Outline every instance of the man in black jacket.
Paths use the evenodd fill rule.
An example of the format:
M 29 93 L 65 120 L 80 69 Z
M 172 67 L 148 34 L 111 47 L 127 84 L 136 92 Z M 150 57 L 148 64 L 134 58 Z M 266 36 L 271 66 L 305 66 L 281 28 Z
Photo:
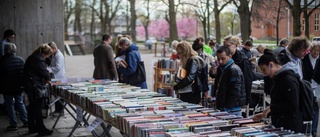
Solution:
M 223 46 L 217 50 L 217 55 L 219 63 L 218 71 L 214 85 L 218 86 L 217 87 L 216 94 L 216 108 L 222 111 L 226 111 L 232 114 L 239 116 L 241 116 L 241 108 L 246 102 L 246 95 L 244 83 L 245 83 L 243 74 L 241 70 L 238 65 L 237 66 L 232 58 L 231 52 L 228 47 Z
M 236 36 L 232 36 L 226 43 L 225 41 L 225 46 L 229 48 L 232 55 L 232 59 L 233 59 L 235 64 L 237 64 L 240 68 L 243 74 L 245 83 L 246 99 L 246 104 L 249 104 L 251 100 L 251 94 L 252 82 L 254 78 L 254 75 L 251 68 L 251 64 L 246 55 L 237 49 L 237 48 L 240 44 L 240 38 Z
M 23 93 L 22 84 L 22 80 L 24 64 L 24 60 L 20 57 L 15 55 L 16 51 L 16 47 L 15 44 L 11 43 L 7 43 L 5 44 L 4 45 L 4 57 L 3 55 L 0 61 L 0 82 L 1 92 L 4 96 L 5 104 L 7 113 L 9 117 L 9 120 L 10 126 L 6 127 L 8 131 L 13 131 L 18 129 L 17 126 L 17 119 L 15 114 L 14 105 L 15 103 L 18 108 L 20 116 L 21 121 L 24 123 L 23 127 L 28 127 L 27 112 L 25 106 L 23 102 L 22 91 Z

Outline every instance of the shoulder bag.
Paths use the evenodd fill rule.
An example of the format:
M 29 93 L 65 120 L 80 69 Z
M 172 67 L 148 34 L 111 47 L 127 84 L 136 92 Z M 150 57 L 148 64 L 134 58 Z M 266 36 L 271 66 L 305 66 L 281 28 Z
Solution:
M 135 73 L 131 75 L 130 74 L 127 78 L 128 84 L 135 85 L 133 84 L 138 84 L 146 81 L 146 77 L 145 66 L 143 61 L 139 60 L 138 56 L 136 53 L 137 61 L 137 68 Z
M 29 73 L 31 82 L 33 83 L 34 90 L 33 90 L 35 98 L 38 99 L 48 98 L 49 96 L 47 85 L 43 86 L 39 86 L 35 85 L 35 83 L 30 72 Z

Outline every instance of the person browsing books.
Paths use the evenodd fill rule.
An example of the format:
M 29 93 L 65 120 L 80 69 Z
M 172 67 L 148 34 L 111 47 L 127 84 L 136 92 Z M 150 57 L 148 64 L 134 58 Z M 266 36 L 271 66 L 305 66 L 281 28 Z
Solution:
M 102 36 L 102 40 L 101 44 L 96 47 L 93 52 L 94 60 L 94 64 L 95 66 L 93 74 L 93 78 L 96 79 L 101 79 L 118 80 L 118 74 L 114 58 L 113 50 L 110 44 L 112 42 L 112 38 L 110 34 L 105 34 Z
M 215 83 L 213 84 L 217 85 L 217 90 L 215 91 L 216 99 L 216 108 L 222 111 L 226 111 L 237 116 L 241 116 L 241 108 L 246 102 L 246 96 L 244 76 L 239 66 L 235 64 L 234 60 L 232 59 L 232 55 L 230 50 L 228 47 L 224 46 L 217 50 L 217 56 L 219 64 L 218 71 L 216 77 Z
M 268 76 L 273 79 L 273 85 L 272 89 L 270 93 L 271 100 L 270 105 L 270 110 L 266 109 L 265 111 L 271 111 L 271 122 L 273 126 L 277 127 L 282 127 L 287 130 L 295 131 L 295 133 L 302 133 L 303 129 L 303 121 L 300 109 L 299 102 L 299 97 L 300 89 L 299 84 L 299 76 L 294 72 L 296 68 L 288 66 L 281 66 L 279 61 L 273 51 L 266 49 L 263 54 L 258 61 L 258 65 L 263 73 L 263 74 Z
M 173 86 L 174 90 L 177 91 L 182 101 L 190 103 L 199 104 L 201 99 L 200 92 L 204 92 L 203 87 L 204 86 L 202 83 L 201 78 L 199 74 L 201 74 L 201 71 L 206 65 L 205 61 L 200 57 L 199 57 L 197 52 L 192 49 L 190 44 L 185 41 L 183 41 L 178 44 L 176 49 L 178 57 L 179 57 L 182 70 L 185 70 L 185 74 L 182 76 L 177 76 L 181 78 L 180 79 L 177 83 L 177 84 Z
M 42 117 L 42 110 L 45 99 L 43 98 L 37 98 L 36 88 L 44 89 L 46 84 L 49 82 L 50 78 L 50 74 L 47 68 L 45 60 L 47 58 L 52 54 L 52 51 L 51 47 L 47 44 L 41 44 L 37 49 L 32 52 L 32 53 L 27 59 L 24 66 L 24 74 L 25 90 L 28 96 L 29 102 L 30 103 L 28 109 L 28 123 L 29 133 L 38 133 L 39 136 L 50 135 L 53 133 L 53 130 L 50 130 L 45 127 Z
M 135 73 L 136 73 L 138 66 L 138 62 L 141 61 L 141 57 L 139 52 L 138 51 L 139 48 L 130 40 L 126 37 L 122 37 L 119 41 L 119 46 L 124 53 L 124 59 L 121 60 L 116 62 L 118 70 L 118 71 L 120 74 L 120 79 L 122 79 L 124 83 L 130 84 L 135 79 L 131 79 L 131 76 Z M 134 86 L 140 87 L 143 89 L 147 89 L 147 84 L 145 80 L 144 82 L 132 84 Z
M 12 131 L 17 130 L 18 124 L 14 108 L 15 105 L 19 111 L 20 118 L 23 123 L 23 127 L 27 127 L 28 126 L 28 122 L 26 109 L 23 100 L 22 94 L 23 90 L 22 85 L 23 87 L 23 82 L 22 78 L 24 65 L 24 61 L 22 57 L 16 56 L 16 48 L 15 44 L 11 43 L 8 43 L 4 44 L 4 55 L 0 60 L 0 94 L 4 94 L 3 95 L 5 102 L 6 110 L 9 117 L 9 124 L 11 125 L 6 128 L 8 131 Z

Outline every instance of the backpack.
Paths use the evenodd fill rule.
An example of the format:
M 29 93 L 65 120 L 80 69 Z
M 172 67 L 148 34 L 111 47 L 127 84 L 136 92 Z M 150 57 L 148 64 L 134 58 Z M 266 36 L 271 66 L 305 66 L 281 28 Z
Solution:
M 313 106 L 316 100 L 315 99 L 311 85 L 311 83 L 309 81 L 305 80 L 302 79 L 302 80 L 299 79 L 300 92 L 299 95 L 299 108 L 300 108 L 303 120 L 304 121 L 311 121 L 313 120 L 313 116 L 314 110 L 313 111 L 314 106 Z
M 197 74 L 198 76 L 196 77 L 196 81 L 200 87 L 200 89 L 197 89 L 201 92 L 205 92 L 209 90 L 208 85 L 208 66 L 206 62 L 200 57 L 196 57 L 195 59 L 196 59 L 199 65 L 200 66 L 201 66 L 200 71 L 197 72 L 201 72 Z M 200 65 L 202 64 L 206 64 L 204 65 Z

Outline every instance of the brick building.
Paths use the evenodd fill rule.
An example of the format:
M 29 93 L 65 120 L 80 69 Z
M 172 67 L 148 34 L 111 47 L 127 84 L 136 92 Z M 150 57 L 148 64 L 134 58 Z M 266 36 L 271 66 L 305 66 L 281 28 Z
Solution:
M 262 6 L 253 7 L 252 11 L 251 26 L 252 31 L 251 35 L 256 38 L 259 39 L 275 39 L 276 37 L 276 21 L 277 13 L 278 5 L 277 7 L 278 2 L 275 0 L 270 0 L 273 1 L 270 6 L 266 5 Z M 282 5 L 280 9 L 279 34 L 279 38 L 284 38 L 288 36 L 292 36 L 293 28 L 293 22 L 292 24 L 293 18 L 290 9 L 284 4 Z M 315 36 L 320 36 L 320 8 L 319 8 L 315 10 L 309 18 L 309 26 L 310 38 L 314 37 Z M 301 13 L 301 27 L 302 35 L 304 35 L 305 29 L 305 24 L 303 16 L 303 13 Z M 314 6 L 310 6 L 308 10 L 308 11 L 312 10 Z M 256 13 L 258 12 L 259 14 Z

